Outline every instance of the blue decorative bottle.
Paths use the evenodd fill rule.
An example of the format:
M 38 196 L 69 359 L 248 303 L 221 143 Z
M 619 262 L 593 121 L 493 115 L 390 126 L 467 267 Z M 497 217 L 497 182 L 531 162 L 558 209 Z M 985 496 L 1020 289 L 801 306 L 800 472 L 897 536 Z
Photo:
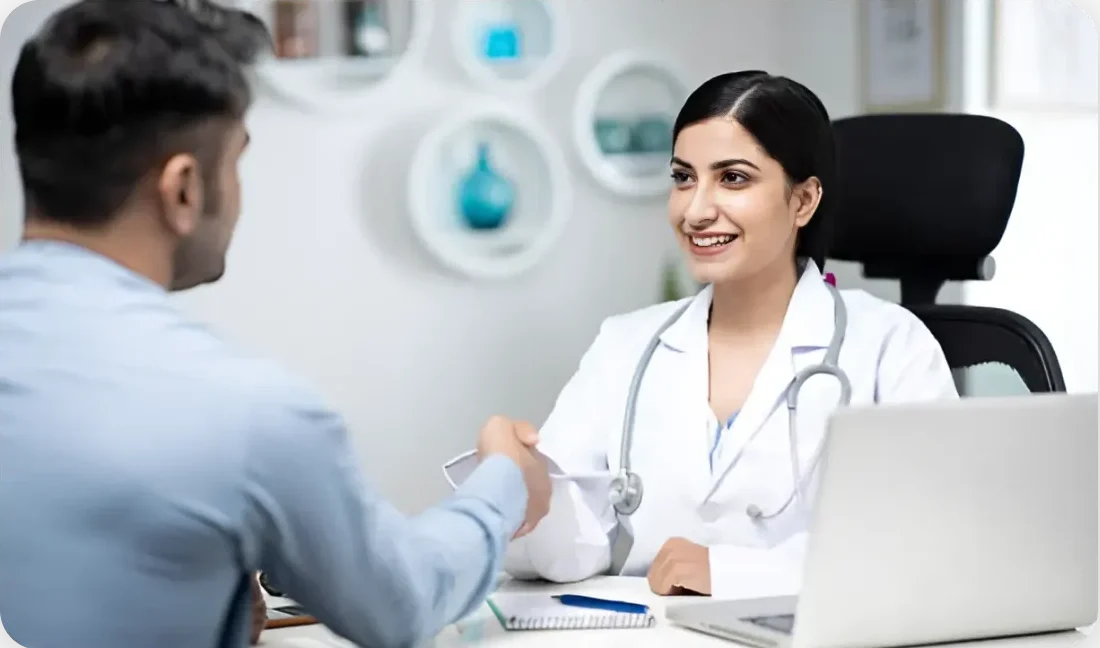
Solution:
M 512 181 L 500 174 L 493 168 L 490 160 L 488 144 L 483 142 L 478 145 L 475 165 L 460 181 L 458 187 L 458 210 L 468 227 L 477 230 L 489 230 L 499 228 L 505 223 L 513 208 L 515 200 L 515 188 Z
M 485 42 L 485 57 L 491 61 L 514 60 L 521 57 L 521 49 L 519 31 L 517 27 L 509 25 L 500 25 L 486 29 Z
M 497 9 L 492 17 L 487 21 L 483 30 L 482 55 L 491 62 L 514 61 L 522 57 L 522 35 L 521 30 L 514 17 L 511 10 L 501 5 Z

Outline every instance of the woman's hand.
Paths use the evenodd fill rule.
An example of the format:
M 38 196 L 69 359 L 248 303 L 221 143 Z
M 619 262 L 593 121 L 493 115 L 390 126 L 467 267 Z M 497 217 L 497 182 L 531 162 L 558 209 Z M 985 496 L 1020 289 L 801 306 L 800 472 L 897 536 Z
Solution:
M 541 520 L 548 514 L 552 492 L 552 487 L 545 458 L 536 449 L 539 440 L 538 433 L 529 423 L 511 420 L 502 416 L 494 416 L 488 421 L 479 434 L 477 453 L 479 460 L 494 454 L 499 454 L 509 457 L 522 471 L 528 494 L 527 510 L 524 522 L 514 535 L 514 539 L 525 535 L 534 529 Z
M 665 543 L 654 558 L 647 576 L 650 588 L 655 593 L 662 596 L 692 594 L 711 595 L 711 585 L 708 548 L 682 538 L 672 538 Z

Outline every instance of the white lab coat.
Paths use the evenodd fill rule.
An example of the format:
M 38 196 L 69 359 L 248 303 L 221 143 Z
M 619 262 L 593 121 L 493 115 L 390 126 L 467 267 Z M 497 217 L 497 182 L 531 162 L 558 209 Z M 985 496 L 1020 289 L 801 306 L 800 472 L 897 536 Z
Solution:
M 810 261 L 798 282 L 778 338 L 733 426 L 724 432 L 711 469 L 708 460 L 717 422 L 708 402 L 709 382 L 707 321 L 712 292 L 709 287 L 689 299 L 692 305 L 662 335 L 639 391 L 631 459 L 645 486 L 640 510 L 624 520 L 635 541 L 622 573 L 644 576 L 658 550 L 670 537 L 683 537 L 709 547 L 712 596 L 727 599 L 796 594 L 800 588 L 808 516 L 795 504 L 773 520 L 755 521 L 745 514 L 751 503 L 770 513 L 778 509 L 793 491 L 788 414 L 781 397 L 798 369 L 822 360 L 834 330 L 834 303 L 819 269 Z M 629 384 L 645 345 L 681 302 L 664 303 L 606 319 L 541 430 L 540 449 L 567 473 L 616 472 L 620 464 L 620 437 Z M 959 397 L 942 349 L 922 322 L 906 309 L 858 290 L 841 290 L 848 312 L 848 327 L 838 362 L 850 378 L 852 405 Z M 557 582 L 573 582 L 606 572 L 611 561 L 608 533 L 616 523 L 604 483 L 586 489 L 577 483 L 556 484 L 549 514 L 532 533 L 509 544 L 504 569 L 516 578 L 541 578 Z M 807 381 L 800 395 L 796 432 L 803 471 L 821 443 L 827 419 L 836 406 L 839 393 L 834 377 L 820 376 Z

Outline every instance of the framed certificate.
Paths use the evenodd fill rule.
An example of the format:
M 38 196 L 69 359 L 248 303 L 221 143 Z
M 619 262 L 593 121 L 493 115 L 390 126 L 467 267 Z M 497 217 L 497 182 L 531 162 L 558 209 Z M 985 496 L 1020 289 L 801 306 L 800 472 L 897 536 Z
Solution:
M 861 15 L 862 83 L 864 108 L 870 112 L 939 110 L 945 102 L 943 38 L 944 26 L 944 11 L 941 0 L 861 0 L 859 4 Z
M 1097 33 L 1089 16 L 1071 0 L 995 0 L 993 4 L 991 104 L 998 109 L 1095 111 L 1098 103 L 1098 60 Z

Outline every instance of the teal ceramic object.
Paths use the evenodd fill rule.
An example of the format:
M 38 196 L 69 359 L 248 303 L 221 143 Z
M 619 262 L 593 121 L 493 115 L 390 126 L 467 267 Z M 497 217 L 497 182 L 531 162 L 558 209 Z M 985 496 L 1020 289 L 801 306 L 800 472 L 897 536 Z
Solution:
M 515 204 L 515 188 L 513 182 L 496 171 L 491 164 L 489 147 L 487 143 L 481 143 L 478 147 L 476 160 L 474 166 L 460 181 L 458 187 L 458 211 L 467 226 L 476 230 L 489 230 L 501 227 L 507 220 Z
M 594 125 L 595 136 L 601 152 L 606 155 L 628 153 L 632 146 L 632 130 L 630 124 L 620 119 L 604 117 L 596 119 Z
M 348 0 L 344 3 L 345 43 L 345 53 L 350 56 L 373 56 L 384 53 L 390 47 L 390 37 L 389 32 L 384 23 L 377 0 Z
M 521 32 L 518 25 L 512 22 L 502 22 L 490 26 L 485 30 L 483 48 L 484 57 L 492 61 L 513 60 L 522 57 L 522 43 Z
M 672 127 L 671 120 L 661 115 L 650 115 L 639 118 L 633 128 L 632 147 L 635 152 L 642 153 L 670 153 L 672 149 Z

